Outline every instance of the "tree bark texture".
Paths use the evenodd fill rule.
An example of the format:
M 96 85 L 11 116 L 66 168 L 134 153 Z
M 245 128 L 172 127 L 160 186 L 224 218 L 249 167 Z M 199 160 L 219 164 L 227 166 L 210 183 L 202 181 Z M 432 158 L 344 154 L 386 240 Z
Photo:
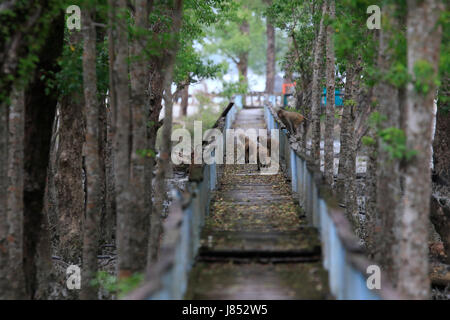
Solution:
M 266 66 L 266 79 L 265 92 L 269 94 L 274 94 L 275 74 L 276 71 L 275 66 L 276 61 L 275 58 L 275 29 L 268 18 L 266 16 L 266 31 L 267 43 Z M 266 2 L 269 6 L 273 2 L 270 0 Z
M 86 119 L 86 150 L 85 154 L 86 172 L 87 196 L 85 218 L 83 229 L 83 255 L 82 284 L 81 299 L 96 299 L 98 289 L 89 283 L 95 279 L 98 267 L 97 258 L 99 246 L 99 229 L 102 207 L 104 175 L 101 164 L 100 149 L 100 132 L 101 128 L 99 121 L 99 110 L 102 106 L 99 102 L 97 94 L 96 57 L 96 33 L 93 21 L 95 10 L 91 6 L 83 9 L 84 26 L 83 31 L 84 44 L 83 57 L 83 81 Z
M 134 271 L 133 252 L 131 249 L 132 241 L 129 226 L 129 217 L 132 213 L 129 211 L 132 198 L 130 186 L 130 173 L 131 169 L 130 154 L 131 149 L 130 136 L 131 122 L 130 99 L 130 94 L 128 84 L 128 45 L 126 21 L 122 18 L 115 18 L 115 21 L 109 21 L 116 26 L 116 36 L 114 43 L 116 50 L 116 54 L 113 67 L 115 75 L 113 93 L 116 99 L 117 107 L 116 105 L 117 112 L 115 115 L 114 143 L 116 195 L 117 213 L 117 234 L 116 238 L 118 251 L 118 274 L 119 278 L 130 277 Z M 127 1 L 123 0 L 116 0 L 117 13 L 126 9 L 127 5 Z
M 58 153 L 56 166 L 57 173 L 54 179 L 57 194 L 58 212 L 57 222 L 58 248 L 57 254 L 66 262 L 70 264 L 78 264 L 81 262 L 82 250 L 82 222 L 85 204 L 84 203 L 85 196 L 84 192 L 82 163 L 84 138 L 84 117 L 83 110 L 84 98 L 78 93 L 73 93 L 68 96 L 62 98 L 60 102 L 60 112 L 58 134 Z
M 326 57 L 326 77 L 327 81 L 326 98 L 326 121 L 325 126 L 324 149 L 324 173 L 326 181 L 332 186 L 334 183 L 334 123 L 335 85 L 335 65 L 334 42 L 334 28 L 330 23 L 327 27 L 327 33 L 326 48 L 327 52 Z M 335 4 L 334 0 L 328 0 L 328 14 L 331 20 L 334 20 L 335 16 Z
M 133 40 L 131 49 L 132 61 L 130 68 L 131 74 L 131 111 L 132 131 L 130 187 L 133 191 L 131 192 L 130 213 L 127 222 L 130 234 L 130 244 L 129 251 L 134 263 L 133 272 L 142 272 L 145 270 L 149 229 L 148 227 L 150 214 L 145 199 L 147 193 L 145 189 L 145 158 L 149 157 L 146 152 L 147 139 L 146 135 L 147 131 L 146 120 L 146 87 L 149 81 L 146 67 L 145 46 L 145 39 L 137 35 Z M 140 30 L 147 29 L 148 25 L 148 13 L 147 0 L 137 0 L 135 3 L 136 10 L 135 17 L 135 27 Z
M 323 45 L 325 29 L 324 24 L 324 19 L 326 14 L 326 10 L 327 6 L 325 0 L 322 5 L 322 14 L 319 27 L 319 32 L 316 41 L 315 46 L 313 70 L 312 91 L 311 126 L 312 124 L 311 155 L 314 160 L 316 165 L 320 165 L 320 141 L 321 139 L 320 120 L 321 106 L 320 108 L 321 92 L 320 79 L 321 71 L 321 67 L 323 55 Z
M 402 199 L 401 180 L 400 163 L 398 159 L 394 159 L 386 149 L 386 143 L 378 137 L 377 177 L 377 216 L 375 219 L 374 235 L 376 246 L 373 248 L 375 261 L 378 261 L 395 284 L 396 278 L 395 274 L 398 266 L 394 266 L 396 252 L 398 248 L 396 247 L 397 241 L 395 237 L 395 220 L 399 215 Z M 377 104 L 379 105 L 379 112 L 383 119 L 376 130 L 381 130 L 389 128 L 400 128 L 401 103 L 399 93 L 399 89 L 382 78 L 375 88 Z M 393 30 L 398 30 L 400 21 L 395 16 L 396 6 L 392 4 L 383 11 L 383 13 L 390 27 L 381 28 L 379 47 L 378 68 L 383 74 L 387 74 L 392 67 L 395 61 L 395 48 L 392 44 L 395 39 L 395 35 Z
M 46 94 L 45 89 L 48 81 L 41 80 L 40 70 L 55 72 L 59 71 L 56 61 L 61 54 L 63 42 L 64 20 L 61 14 L 52 24 L 52 28 L 39 56 L 39 60 L 34 77 L 27 89 L 25 95 L 25 127 L 24 150 L 24 262 L 25 285 L 28 299 L 45 299 L 48 295 L 48 282 L 52 274 L 51 251 L 47 217 L 43 215 L 43 199 L 45 190 L 51 138 L 57 100 L 56 93 Z
M 442 26 L 437 24 L 443 7 L 443 2 L 436 0 L 426 0 L 422 1 L 408 0 L 407 31 L 407 61 L 408 71 L 413 80 L 407 86 L 407 91 L 405 119 L 406 126 L 405 131 L 407 139 L 406 147 L 417 152 L 413 159 L 405 164 L 405 184 L 403 213 L 399 230 L 400 241 L 399 260 L 401 267 L 399 271 L 399 288 L 413 298 L 420 299 L 430 298 L 430 282 L 428 274 L 428 236 L 427 227 L 429 219 L 431 184 L 431 172 L 430 168 L 433 118 L 433 107 L 436 91 L 436 85 L 434 79 L 436 77 L 440 54 L 440 48 L 442 32 Z M 432 72 L 426 75 L 421 74 L 419 70 L 420 66 Z M 423 87 L 423 81 L 427 82 L 428 88 Z
M 174 41 L 169 48 L 166 54 L 167 58 L 165 62 L 163 87 L 165 91 L 165 112 L 160 153 L 158 161 L 158 167 L 155 179 L 156 189 L 158 192 L 155 196 L 155 206 L 151 218 L 151 228 L 149 241 L 149 247 L 148 264 L 150 267 L 157 260 L 162 224 L 163 203 L 165 195 L 166 186 L 165 179 L 165 175 L 169 167 L 171 147 L 172 116 L 173 98 L 172 100 L 171 86 L 174 67 L 176 54 L 178 49 L 178 35 L 181 25 L 183 0 L 175 0 L 172 17 L 172 25 L 171 32 L 175 37 Z

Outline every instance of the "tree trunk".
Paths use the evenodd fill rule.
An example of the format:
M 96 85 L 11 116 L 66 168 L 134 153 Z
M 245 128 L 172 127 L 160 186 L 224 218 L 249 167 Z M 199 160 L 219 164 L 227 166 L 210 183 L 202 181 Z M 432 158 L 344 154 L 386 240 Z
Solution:
M 433 195 L 431 198 L 431 202 L 430 219 L 434 226 L 436 231 L 439 235 L 442 241 L 447 258 L 445 263 L 450 264 L 450 203 L 448 203 L 448 199 L 450 192 L 450 187 L 446 186 L 433 185 Z
M 269 94 L 274 94 L 275 74 L 275 30 L 274 26 L 270 22 L 270 21 L 266 16 L 266 31 L 267 43 L 266 66 L 266 79 L 265 92 Z M 272 2 L 271 0 L 268 0 L 267 3 L 270 6 Z
M 147 142 L 146 131 L 146 85 L 149 80 L 146 68 L 145 51 L 145 38 L 137 36 L 132 43 L 131 53 L 133 56 L 131 67 L 131 89 L 132 139 L 130 183 L 130 187 L 133 191 L 131 195 L 130 210 L 132 214 L 129 215 L 127 222 L 130 234 L 130 247 L 128 248 L 130 257 L 133 263 L 133 272 L 142 272 L 145 270 L 149 229 L 148 227 L 150 214 L 149 209 L 145 204 L 145 198 L 147 193 L 145 189 L 145 158 L 149 156 L 145 151 Z M 147 0 L 137 0 L 135 3 L 136 8 L 135 21 L 135 27 L 141 30 L 148 28 L 148 15 Z
M 104 243 L 112 244 L 113 242 L 116 220 L 116 195 L 115 191 L 114 170 L 113 136 L 112 123 L 112 116 L 111 105 L 105 110 L 106 122 L 106 137 L 104 154 L 105 162 L 105 203 L 106 201 L 104 219 L 101 224 L 103 240 Z
M 436 123 L 435 134 L 433 144 L 433 152 L 434 168 L 433 172 L 436 182 L 439 184 L 450 186 L 450 139 L 449 135 L 450 129 L 450 111 L 449 102 L 446 106 L 439 98 L 438 103 L 438 108 L 436 116 Z M 447 72 L 441 80 L 440 95 L 449 97 L 450 93 L 450 72 Z
M 326 180 L 332 186 L 334 182 L 334 115 L 335 93 L 335 65 L 334 42 L 333 33 L 334 35 L 334 28 L 330 23 L 327 27 L 327 38 L 326 43 L 327 47 L 326 64 L 326 77 L 327 81 L 326 98 L 326 121 L 325 126 L 324 149 L 324 172 Z M 334 20 L 335 16 L 335 4 L 334 0 L 328 0 L 328 14 L 331 20 Z
M 149 104 L 150 106 L 148 116 L 147 139 L 147 149 L 155 151 L 157 134 L 159 127 L 159 117 L 162 106 L 163 80 L 164 78 L 162 71 L 159 65 L 153 62 L 151 75 L 149 83 Z M 153 248 L 154 242 L 152 239 L 152 229 L 153 231 L 152 223 L 158 219 L 158 214 L 153 203 L 153 172 L 156 165 L 155 157 L 147 158 L 145 165 L 146 189 L 148 193 L 146 197 L 147 201 L 146 205 L 151 213 L 149 226 L 150 230 L 149 242 L 147 248 L 147 270 L 153 261 L 152 255 L 157 255 L 157 248 Z
M 57 247 L 57 254 L 62 258 L 64 262 L 71 264 L 80 264 L 82 257 L 82 223 L 85 207 L 85 199 L 83 179 L 83 147 L 85 139 L 84 106 L 84 98 L 82 92 L 75 91 L 69 93 L 65 96 L 61 96 L 59 107 L 58 142 L 58 151 L 57 155 L 51 155 L 56 157 L 56 164 L 54 182 L 57 198 L 58 210 L 56 236 L 58 240 Z M 75 32 L 70 34 L 69 41 L 69 45 L 77 45 L 82 43 L 82 33 Z
M 378 137 L 377 182 L 377 216 L 374 220 L 375 224 L 374 229 L 375 230 L 374 239 L 376 245 L 373 250 L 375 260 L 380 263 L 383 269 L 395 284 L 396 280 L 396 271 L 400 266 L 394 266 L 398 240 L 395 237 L 395 220 L 399 214 L 402 201 L 401 180 L 400 165 L 398 159 L 393 159 L 386 149 L 385 141 Z M 384 118 L 378 126 L 377 130 L 381 130 L 389 128 L 401 128 L 400 120 L 401 108 L 400 101 L 399 90 L 386 80 L 380 80 L 375 89 L 377 102 L 379 106 L 379 112 Z M 382 74 L 387 74 L 392 67 L 395 60 L 394 48 L 392 44 L 397 36 L 395 33 L 399 32 L 399 20 L 395 17 L 396 5 L 390 5 L 383 13 L 390 27 L 381 28 L 379 47 L 378 68 Z
M 155 207 L 151 217 L 151 225 L 148 262 L 149 267 L 157 260 L 161 232 L 163 207 L 163 203 L 166 192 L 165 175 L 169 166 L 171 147 L 172 115 L 173 99 L 172 100 L 171 86 L 176 55 L 178 48 L 178 36 L 181 25 L 183 0 L 176 0 L 174 4 L 171 33 L 175 36 L 173 42 L 170 46 L 166 55 L 163 86 L 165 91 L 165 112 L 163 128 L 162 139 L 160 154 L 158 161 L 158 168 L 155 179 L 156 188 L 159 192 L 155 196 Z
M 130 187 L 130 152 L 131 148 L 130 139 L 131 120 L 130 103 L 130 95 L 128 85 L 128 45 L 126 21 L 123 17 L 114 19 L 117 25 L 114 44 L 117 49 L 113 67 L 116 76 L 114 80 L 114 86 L 112 95 L 116 96 L 117 110 L 115 117 L 115 137 L 114 147 L 117 215 L 117 234 L 116 238 L 118 251 L 118 274 L 119 278 L 127 278 L 135 271 L 133 257 L 131 248 L 132 244 L 128 220 L 133 213 L 129 211 L 132 198 Z M 126 10 L 127 1 L 123 0 L 116 0 L 118 12 Z
M 23 259 L 23 182 L 23 168 L 24 152 L 23 148 L 24 136 L 24 89 L 13 88 L 8 124 L 9 137 L 8 146 L 8 178 L 7 207 L 7 217 L 9 229 L 8 235 L 9 263 L 8 281 L 10 288 L 10 294 L 9 298 L 19 299 L 23 297 L 25 292 L 24 281 L 24 274 L 22 273 Z
M 117 114 L 117 102 L 115 84 L 117 76 L 114 65 L 116 53 L 115 44 L 116 35 L 113 21 L 115 21 L 115 12 L 116 0 L 108 0 L 108 46 L 109 72 L 109 90 L 107 116 L 107 137 L 105 159 L 105 172 L 106 194 L 106 202 L 105 223 L 101 224 L 105 228 L 104 233 L 105 241 L 112 243 L 117 219 L 117 209 L 116 198 L 114 148 L 115 126 L 115 118 Z M 117 247 L 117 239 L 115 236 L 116 245 Z
M 311 122 L 307 119 L 311 119 L 311 93 L 312 85 L 311 87 L 310 77 L 302 76 L 302 92 L 303 90 L 302 99 L 302 108 L 301 113 L 305 116 L 307 120 L 302 122 L 302 131 L 301 148 L 306 155 L 307 153 L 307 139 L 308 129 Z
M 57 221 L 58 249 L 58 254 L 66 263 L 73 264 L 80 264 L 82 255 L 82 221 L 84 213 L 84 198 L 85 200 L 83 181 L 82 160 L 84 139 L 84 130 L 83 107 L 84 100 L 79 93 L 73 93 L 68 96 L 62 98 L 60 102 L 60 112 L 58 134 L 58 143 L 57 172 L 54 181 L 57 193 L 58 213 Z
M 104 173 L 102 169 L 100 155 L 100 142 L 99 109 L 101 105 L 98 100 L 97 93 L 96 58 L 96 31 L 93 22 L 93 17 L 96 11 L 91 6 L 83 9 L 83 36 L 84 40 L 83 61 L 83 79 L 86 119 L 86 152 L 85 156 L 86 166 L 86 173 L 87 195 L 85 219 L 83 229 L 83 255 L 82 284 L 81 299 L 96 299 L 97 295 L 98 289 L 90 284 L 96 277 L 98 265 L 97 260 L 99 245 L 99 228 L 102 206 L 102 185 L 104 181 Z
M 9 267 L 8 240 L 7 242 L 8 232 L 7 205 L 7 187 L 8 189 L 7 176 L 8 150 L 8 118 L 9 109 L 4 103 L 0 103 L 0 299 L 9 299 L 12 292 L 9 285 L 9 281 L 7 277 L 9 273 Z
M 414 82 L 408 83 L 405 116 L 405 131 L 407 139 L 406 145 L 408 149 L 417 151 L 416 155 L 405 164 L 405 184 L 404 205 L 399 232 L 400 238 L 399 265 L 403 266 L 399 270 L 399 288 L 414 299 L 426 299 L 430 297 L 430 282 L 428 274 L 428 227 L 430 206 L 431 184 L 431 169 L 430 171 L 433 116 L 433 107 L 436 89 L 435 79 L 439 62 L 442 27 L 438 22 L 444 2 L 436 0 L 426 0 L 422 1 L 408 0 L 407 33 L 408 71 L 413 81 L 422 81 L 422 83 Z M 424 69 L 428 71 L 427 75 L 420 74 Z M 424 80 L 427 86 L 422 85 Z
M 377 228 L 380 224 L 377 208 L 377 156 L 378 144 L 375 127 L 370 127 L 367 136 L 372 139 L 373 143 L 367 146 L 367 159 L 365 188 L 365 226 L 366 234 L 365 243 L 368 254 L 371 259 L 375 258 L 376 249 L 379 244 L 376 240 L 376 236 Z
M 441 97 L 448 96 L 449 92 L 450 79 L 447 71 L 441 80 L 441 86 L 439 90 L 439 98 L 437 102 L 438 107 L 436 117 L 436 129 L 433 144 L 433 158 L 434 162 L 433 177 L 433 194 L 437 196 L 432 198 L 431 208 L 431 220 L 444 245 L 447 257 L 447 263 L 450 264 L 450 203 L 447 201 L 439 201 L 439 196 L 441 192 L 444 199 L 450 197 L 450 138 L 447 136 L 450 131 L 450 110 L 448 102 L 444 102 Z
M 186 116 L 187 116 L 188 103 L 189 97 L 189 84 L 188 84 L 183 88 L 182 92 L 181 105 L 181 115 L 185 117 Z
M 349 151 L 351 144 L 349 139 L 349 135 L 350 127 L 352 106 L 348 102 L 351 98 L 352 83 L 354 70 L 353 71 L 352 61 L 347 68 L 346 73 L 345 91 L 344 104 L 340 124 L 340 145 L 339 158 L 338 173 L 336 185 L 337 192 L 338 190 L 339 201 L 344 202 L 345 188 L 345 181 L 347 174 L 347 164 L 346 162 Z
M 312 90 L 312 103 L 311 114 L 312 136 L 311 155 L 314 160 L 316 165 L 320 165 L 320 144 L 321 140 L 320 119 L 320 102 L 321 98 L 320 75 L 320 71 L 322 62 L 324 33 L 324 19 L 326 14 L 326 10 L 327 6 L 325 0 L 322 5 L 322 13 L 320 22 L 319 31 L 318 35 L 316 39 L 314 57 L 313 71 Z
M 42 49 L 36 69 L 37 71 L 25 94 L 25 128 L 24 151 L 24 236 L 24 269 L 27 297 L 34 299 L 45 299 L 48 294 L 48 282 L 52 274 L 52 268 L 50 242 L 47 217 L 43 216 L 43 199 L 45 191 L 50 145 L 57 98 L 54 92 L 46 94 L 47 79 L 41 80 L 42 74 L 38 71 L 43 70 L 48 74 L 56 73 L 58 69 L 56 61 L 61 54 L 63 42 L 64 20 L 61 14 L 52 24 L 50 34 Z
M 108 188 L 110 187 L 107 180 L 107 175 L 110 174 L 112 169 L 108 169 L 107 161 L 111 162 L 111 151 L 112 153 L 111 141 L 108 135 L 108 113 L 109 107 L 107 102 L 108 94 L 108 88 L 100 86 L 99 85 L 97 94 L 99 103 L 98 130 L 98 141 L 100 170 L 102 174 L 101 189 L 101 212 L 100 221 L 98 226 L 99 240 L 99 244 L 112 244 L 112 235 L 115 219 L 115 214 L 111 212 L 112 202 L 112 197 L 108 193 Z M 95 29 L 96 33 L 96 45 L 102 46 L 109 30 L 101 26 L 97 26 Z M 97 14 L 93 17 L 97 19 L 101 18 L 99 22 L 107 24 L 107 18 Z
M 359 212 L 357 204 L 356 183 L 356 163 L 357 149 L 355 135 L 355 125 L 356 113 L 359 108 L 358 102 L 359 102 L 357 97 L 360 89 L 359 87 L 360 83 L 360 74 L 361 70 L 360 65 L 360 61 L 358 61 L 355 66 L 353 72 L 353 78 L 351 81 L 351 103 L 347 108 L 350 110 L 347 135 L 348 151 L 345 155 L 344 153 L 346 166 L 345 171 L 345 198 L 346 212 L 348 217 L 352 223 L 355 230 L 358 236 L 360 235 L 359 220 Z
M 237 64 L 237 66 L 239 74 L 239 80 L 248 86 L 248 60 L 249 52 L 247 51 L 239 54 L 239 61 Z M 240 27 L 240 31 L 243 36 L 248 36 L 249 34 L 249 25 L 248 21 L 244 20 L 241 24 Z M 245 101 L 244 99 L 244 103 L 245 105 Z

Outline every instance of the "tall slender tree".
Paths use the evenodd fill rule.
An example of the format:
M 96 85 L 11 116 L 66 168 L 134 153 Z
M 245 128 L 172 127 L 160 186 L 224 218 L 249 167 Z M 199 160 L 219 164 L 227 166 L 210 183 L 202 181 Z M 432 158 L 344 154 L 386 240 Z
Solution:
M 81 263 L 82 251 L 82 222 L 85 209 L 85 198 L 83 180 L 83 147 L 85 139 L 84 99 L 81 80 L 70 78 L 73 83 L 71 87 L 66 83 L 60 86 L 65 88 L 72 87 L 73 90 L 60 90 L 58 123 L 55 128 L 58 134 L 54 152 L 55 164 L 54 168 L 55 176 L 49 178 L 54 180 L 56 198 L 55 200 L 57 215 L 56 222 L 57 254 L 67 263 L 77 264 Z M 81 54 L 82 33 L 77 30 L 69 34 L 68 43 L 63 52 L 64 69 L 70 59 L 79 62 L 78 58 Z M 77 65 L 77 73 L 81 65 Z
M 115 4 L 116 14 L 110 23 L 116 26 L 115 33 L 114 45 L 116 49 L 113 68 L 114 68 L 114 87 L 111 89 L 115 98 L 116 108 L 114 131 L 115 136 L 114 149 L 117 214 L 117 235 L 116 237 L 118 245 L 118 274 L 119 278 L 126 278 L 132 275 L 135 270 L 133 255 L 134 250 L 131 250 L 132 242 L 132 237 L 129 226 L 129 216 L 133 214 L 130 210 L 130 202 L 132 198 L 132 191 L 130 188 L 130 169 L 131 171 L 130 154 L 131 147 L 130 140 L 130 126 L 131 122 L 130 103 L 130 95 L 128 83 L 128 46 L 127 23 L 126 19 L 127 1 L 123 0 L 117 0 Z
M 318 34 L 315 42 L 313 70 L 312 89 L 311 125 L 312 127 L 311 154 L 317 166 L 320 165 L 320 142 L 321 138 L 320 119 L 320 114 L 321 86 L 320 84 L 321 80 L 320 73 L 323 57 L 323 43 L 325 34 L 324 19 L 326 14 L 327 6 L 326 1 L 323 1 L 321 11 L 321 16 Z
M 176 55 L 178 48 L 178 39 L 182 21 L 183 0 L 174 0 L 172 12 L 172 25 L 170 32 L 172 40 L 166 54 L 164 73 L 164 80 L 163 84 L 165 92 L 165 112 L 162 136 L 163 138 L 158 163 L 158 167 L 155 184 L 158 191 L 155 201 L 155 207 L 151 217 L 151 228 L 149 242 L 148 264 L 150 267 L 157 260 L 161 231 L 164 195 L 166 188 L 165 177 L 169 164 L 171 147 L 172 115 L 173 99 L 171 91 L 171 86 Z
M 133 260 L 134 267 L 134 271 L 142 272 L 145 270 L 149 229 L 149 220 L 150 214 L 149 209 L 146 205 L 145 164 L 147 155 L 146 150 L 147 141 L 146 110 L 146 88 L 149 82 L 148 71 L 146 67 L 147 59 L 145 53 L 146 43 L 148 38 L 147 36 L 149 9 L 147 0 L 138 0 L 135 2 L 134 25 L 134 36 L 131 45 L 131 63 L 130 67 L 131 89 L 131 156 L 130 188 L 132 189 L 130 205 L 129 209 L 131 213 L 127 219 L 127 224 L 129 224 L 130 242 L 130 246 L 128 249 Z
M 328 15 L 331 21 L 328 24 L 326 29 L 327 33 L 326 48 L 326 77 L 327 81 L 326 96 L 326 115 L 325 126 L 324 149 L 324 157 L 325 163 L 324 168 L 325 178 L 331 186 L 334 182 L 334 121 L 335 87 L 335 65 L 334 42 L 334 28 L 332 24 L 335 17 L 335 4 L 334 0 L 328 0 Z
M 24 275 L 22 271 L 23 265 L 23 205 L 24 207 L 23 194 L 24 179 L 23 175 L 24 155 L 24 114 L 25 110 L 24 89 L 15 87 L 12 94 L 11 105 L 9 109 L 8 129 L 9 133 L 8 146 L 8 168 L 7 173 L 8 177 L 7 208 L 8 243 L 9 268 L 8 277 L 10 288 L 10 298 L 19 298 L 23 297 L 24 291 Z
M 267 39 L 266 70 L 266 79 L 265 92 L 270 94 L 274 92 L 275 76 L 275 64 L 276 60 L 275 53 L 275 29 L 269 17 L 266 17 L 266 35 Z M 271 5 L 272 1 L 270 0 L 266 0 L 267 5 Z
M 377 172 L 377 217 L 374 222 L 380 224 L 375 227 L 377 231 L 376 238 L 375 258 L 394 281 L 396 269 L 394 265 L 395 248 L 397 241 L 395 237 L 395 220 L 398 215 L 402 201 L 400 160 L 392 157 L 387 148 L 387 142 L 380 135 L 378 139 Z M 385 6 L 386 10 L 383 10 L 383 27 L 380 31 L 378 66 L 379 71 L 386 76 L 397 65 L 404 62 L 398 60 L 404 58 L 395 54 L 405 44 L 401 42 L 404 37 L 400 30 L 401 9 L 397 5 L 390 3 Z M 378 119 L 377 130 L 397 130 L 401 127 L 400 118 L 401 113 L 400 90 L 401 84 L 394 84 L 389 77 L 384 76 L 375 87 L 376 100 L 378 105 L 378 111 L 382 119 Z
M 431 173 L 430 169 L 434 99 L 436 95 L 436 83 L 442 33 L 442 26 L 438 24 L 444 2 L 437 0 L 408 0 L 407 29 L 407 68 L 412 81 L 407 84 L 407 95 L 405 107 L 405 124 L 406 144 L 407 148 L 417 151 L 415 155 L 405 166 L 405 180 L 404 203 L 399 232 L 400 240 L 399 261 L 403 267 L 399 269 L 399 288 L 412 297 L 419 299 L 429 298 L 430 292 L 430 282 L 428 274 L 427 244 L 428 238 L 427 226 L 429 219 L 431 184 Z
M 86 118 L 86 169 L 87 199 L 85 216 L 83 228 L 83 261 L 82 288 L 81 297 L 84 299 L 93 299 L 97 298 L 97 289 L 90 284 L 95 279 L 97 271 L 97 258 L 99 246 L 99 228 L 102 208 L 104 173 L 101 166 L 100 145 L 100 133 L 101 127 L 99 123 L 100 108 L 104 106 L 99 101 L 97 92 L 96 59 L 96 32 L 93 18 L 95 14 L 95 10 L 93 6 L 88 4 L 83 10 L 83 37 L 84 41 L 83 60 L 83 81 Z

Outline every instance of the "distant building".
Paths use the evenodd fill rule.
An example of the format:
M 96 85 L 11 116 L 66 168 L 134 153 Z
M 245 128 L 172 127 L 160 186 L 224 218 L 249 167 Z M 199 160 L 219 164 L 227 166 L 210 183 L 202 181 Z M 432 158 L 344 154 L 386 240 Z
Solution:
M 281 94 L 282 90 L 282 85 L 284 82 L 284 78 L 277 74 L 275 76 L 274 89 L 274 93 L 279 94 Z

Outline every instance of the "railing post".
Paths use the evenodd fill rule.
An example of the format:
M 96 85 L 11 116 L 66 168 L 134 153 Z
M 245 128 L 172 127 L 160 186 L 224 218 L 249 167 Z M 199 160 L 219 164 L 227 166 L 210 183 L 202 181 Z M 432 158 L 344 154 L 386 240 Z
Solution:
M 235 97 L 235 105 L 240 108 L 242 108 L 244 101 L 243 103 L 243 99 L 242 95 L 238 95 L 236 96 Z
M 297 173 L 298 197 L 299 204 L 303 209 L 302 194 L 304 193 L 303 186 L 303 168 L 302 159 L 301 157 L 297 155 L 296 159 Z
M 291 178 L 292 190 L 297 194 L 298 194 L 297 183 L 297 168 L 296 163 L 297 165 L 296 159 L 296 155 L 293 149 L 292 148 L 288 148 L 290 149 L 290 154 L 291 172 Z
M 302 187 L 302 169 L 301 158 L 295 153 L 296 170 L 297 184 L 297 192 L 298 202 L 300 206 L 302 206 L 301 197 L 303 196 L 301 196 L 303 192 Z
M 299 193 L 299 201 L 306 214 L 308 223 L 319 229 L 322 247 L 323 267 L 328 270 L 330 289 L 331 293 L 338 299 L 379 299 L 387 293 L 389 298 L 392 293 L 388 289 L 384 293 L 368 290 L 366 283 L 366 272 L 362 269 L 359 259 L 363 259 L 364 263 L 369 262 L 359 250 L 357 241 L 351 237 L 342 212 L 340 208 L 335 207 L 334 200 L 330 202 L 331 207 L 327 206 L 328 201 L 322 198 L 319 193 L 320 185 L 316 184 L 318 172 L 314 168 L 310 170 L 307 159 L 299 156 L 290 146 L 286 133 L 282 130 L 280 137 L 280 164 L 291 179 L 292 191 Z M 272 109 L 265 104 L 264 114 L 267 127 L 271 130 L 280 126 L 272 114 Z M 276 102 L 276 97 L 270 95 L 269 100 L 273 100 L 273 106 Z M 335 224 L 335 219 L 340 222 Z
M 195 253 L 196 253 L 199 246 L 200 231 L 199 228 L 200 224 L 201 200 L 201 183 L 200 183 L 196 185 L 195 194 L 195 198 L 193 199 L 192 214 L 192 236 L 193 260 L 195 257 Z
M 323 265 L 326 270 L 329 270 L 329 261 L 330 257 L 329 246 L 330 248 L 329 241 L 329 223 L 330 223 L 326 205 L 325 201 L 321 199 L 320 204 L 320 212 L 321 216 L 320 223 L 320 228 L 319 228 L 321 239 L 322 249 Z
M 321 227 L 320 226 L 320 219 L 319 204 L 318 189 L 316 183 L 313 183 L 313 207 L 312 205 L 313 212 L 312 217 L 313 215 L 313 226 L 317 228 Z

